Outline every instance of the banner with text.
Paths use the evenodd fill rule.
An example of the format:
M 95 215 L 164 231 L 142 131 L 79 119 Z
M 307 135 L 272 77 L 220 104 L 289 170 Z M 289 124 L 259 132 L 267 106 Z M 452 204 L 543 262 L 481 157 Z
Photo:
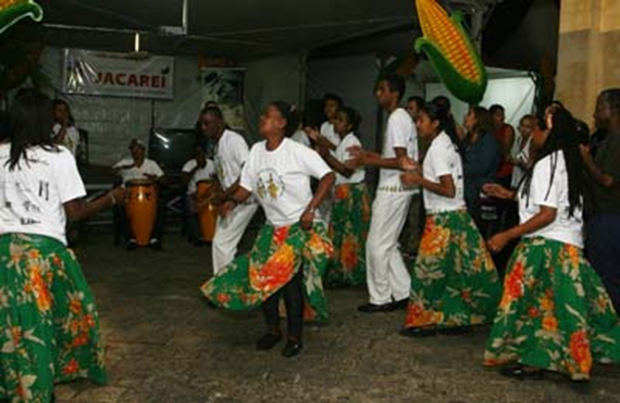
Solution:
M 63 92 L 70 94 L 93 95 L 146 98 L 155 99 L 173 99 L 174 67 L 174 57 L 101 52 L 73 49 L 64 49 L 64 58 Z

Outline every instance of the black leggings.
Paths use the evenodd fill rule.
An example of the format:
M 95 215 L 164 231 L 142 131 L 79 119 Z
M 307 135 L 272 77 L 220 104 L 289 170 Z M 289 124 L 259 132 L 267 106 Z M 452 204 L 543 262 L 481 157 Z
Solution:
M 288 338 L 301 341 L 303 322 L 304 301 L 303 288 L 303 273 L 301 268 L 298 273 L 294 276 L 292 280 L 276 293 L 266 300 L 262 307 L 266 323 L 270 330 L 275 329 L 279 326 L 279 305 L 280 295 L 283 295 L 286 310 Z

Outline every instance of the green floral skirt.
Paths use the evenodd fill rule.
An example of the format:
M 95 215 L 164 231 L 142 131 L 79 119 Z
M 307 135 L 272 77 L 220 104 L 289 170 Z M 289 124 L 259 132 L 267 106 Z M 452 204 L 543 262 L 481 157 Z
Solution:
M 326 284 L 333 286 L 366 285 L 365 245 L 370 223 L 370 197 L 365 183 L 358 184 L 344 184 L 336 187 L 329 234 L 334 246 L 334 255 L 328 266 L 325 278 Z
M 593 361 L 608 362 L 620 362 L 620 329 L 615 311 L 600 279 L 585 259 L 581 249 L 561 242 L 540 237 L 523 239 L 514 252 L 504 282 L 504 291 L 487 344 L 483 363 L 488 366 L 502 365 L 513 362 L 567 374 L 574 380 L 588 379 Z
M 495 267 L 482 238 L 472 219 L 466 211 L 453 211 L 428 216 L 422 237 L 411 280 L 411 293 L 405 323 L 406 328 L 430 326 L 441 328 L 477 325 L 492 321 L 501 293 L 501 287 Z
M 54 383 L 65 382 L 81 378 L 88 378 L 100 384 L 105 383 L 107 378 L 104 366 L 104 350 L 100 340 L 98 318 L 93 295 L 84 277 L 79 264 L 70 250 L 57 240 L 42 236 L 19 234 L 0 235 L 0 399 L 7 399 L 12 402 L 50 402 Z
M 239 256 L 221 272 L 201 286 L 201 292 L 214 304 L 232 310 L 246 310 L 258 307 L 290 281 L 299 270 L 303 268 L 303 280 L 306 300 L 304 318 L 308 320 L 327 320 L 327 306 L 323 291 L 322 278 L 334 249 L 327 235 L 323 224 L 315 223 L 311 231 L 304 231 L 298 223 L 288 227 L 273 228 L 267 225 L 262 228 L 250 253 L 246 256 Z

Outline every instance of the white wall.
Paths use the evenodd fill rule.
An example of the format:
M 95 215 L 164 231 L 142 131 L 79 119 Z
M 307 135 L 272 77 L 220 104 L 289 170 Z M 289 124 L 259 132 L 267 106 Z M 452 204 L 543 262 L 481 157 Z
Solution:
M 89 130 L 89 145 L 90 163 L 98 165 L 110 165 L 128 153 L 127 147 L 130 139 L 136 137 L 147 141 L 153 115 L 155 127 L 193 128 L 202 105 L 202 98 L 198 62 L 198 58 L 175 57 L 174 100 L 150 100 L 131 98 L 66 95 L 62 93 L 62 51 L 57 48 L 47 48 L 40 60 L 44 72 L 51 80 L 53 89 L 50 95 L 62 98 L 69 102 L 78 127 Z

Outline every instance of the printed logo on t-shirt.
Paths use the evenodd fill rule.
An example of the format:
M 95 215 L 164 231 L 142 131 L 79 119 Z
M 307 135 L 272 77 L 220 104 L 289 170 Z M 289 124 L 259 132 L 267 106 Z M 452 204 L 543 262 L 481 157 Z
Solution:
M 272 200 L 276 201 L 286 188 L 282 179 L 274 169 L 268 168 L 270 169 L 265 169 L 259 172 L 258 177 L 258 182 L 256 187 L 259 198 L 264 199 L 268 197 Z

